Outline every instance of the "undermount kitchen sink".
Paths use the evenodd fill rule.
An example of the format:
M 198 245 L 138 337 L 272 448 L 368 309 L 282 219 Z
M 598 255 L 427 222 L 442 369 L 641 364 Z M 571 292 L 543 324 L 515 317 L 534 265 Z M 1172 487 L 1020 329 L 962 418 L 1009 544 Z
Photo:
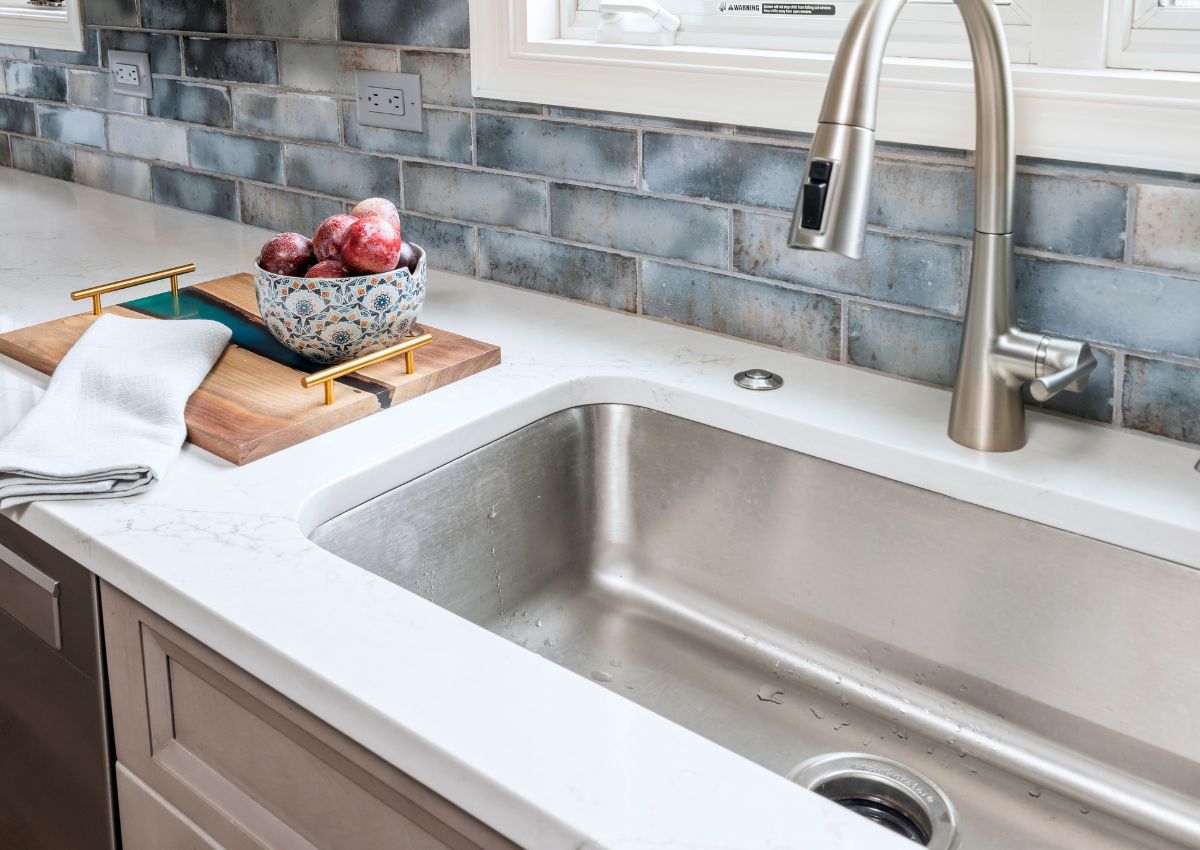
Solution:
M 825 753 L 857 753 L 892 760 L 935 788 L 901 780 L 919 799 L 939 788 L 957 814 L 958 845 L 966 850 L 1126 850 L 1130 848 L 1200 847 L 1200 572 L 662 413 L 622 405 L 594 405 L 558 412 L 323 523 L 311 535 L 318 545 L 783 775 Z M 880 821 L 903 816 L 913 801 L 855 792 L 849 806 Z M 945 835 L 946 819 L 916 826 Z

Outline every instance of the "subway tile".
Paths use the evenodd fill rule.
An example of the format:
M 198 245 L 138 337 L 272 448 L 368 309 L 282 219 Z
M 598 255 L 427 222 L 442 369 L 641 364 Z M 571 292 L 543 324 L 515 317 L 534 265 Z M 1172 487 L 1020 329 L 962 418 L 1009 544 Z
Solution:
M 607 123 L 633 127 L 669 129 L 684 129 L 704 131 L 721 131 L 724 125 L 705 122 L 673 119 L 650 116 L 551 106 L 547 112 L 551 116 L 598 123 Z
M 74 51 L 38 48 L 33 50 L 33 58 L 45 62 L 66 65 L 85 65 L 95 67 L 100 66 L 99 43 L 98 29 L 88 28 L 83 30 L 84 51 Z
M 1127 192 L 1126 187 L 1107 182 L 1066 179 L 1042 175 L 1019 174 L 1016 179 L 1014 217 L 1014 241 L 1019 245 L 1070 255 L 1108 259 L 1120 259 L 1124 257 L 1127 207 Z
M 141 12 L 143 25 L 146 29 L 206 32 L 225 32 L 227 27 L 227 0 L 141 0 Z
M 188 143 L 190 163 L 196 169 L 266 182 L 283 183 L 283 158 L 281 145 L 277 142 L 205 130 L 192 129 L 188 131 Z
M 1123 348 L 1200 358 L 1200 286 L 1195 282 L 1157 273 L 1018 257 L 1016 265 L 1018 319 L 1026 327 Z
M 1098 364 L 1081 393 L 1063 392 L 1046 402 L 1034 401 L 1026 384 L 1022 389 L 1024 401 L 1028 406 L 1045 409 L 1099 422 L 1112 423 L 1114 410 L 1114 353 L 1093 346 L 1092 350 Z
M 421 246 L 427 251 L 429 265 L 435 268 L 467 275 L 475 275 L 476 232 L 474 227 L 405 214 L 402 217 L 402 229 L 405 240 Z
M 66 73 L 64 68 L 20 62 L 9 62 L 4 64 L 5 81 L 7 93 L 11 95 L 50 101 L 65 101 L 67 92 Z
M 1167 362 L 1133 356 L 1128 356 L 1125 361 L 1126 371 L 1123 399 L 1124 424 L 1128 427 L 1158 435 L 1200 444 L 1200 367 Z
M 682 259 L 709 266 L 729 267 L 729 210 L 692 203 L 664 200 L 605 190 L 556 184 L 550 188 L 551 234 L 562 238 L 663 257 Z
M 35 104 L 11 98 L 0 98 L 0 131 L 12 132 L 31 136 L 36 135 Z
M 875 152 L 895 157 L 947 159 L 961 161 L 967 161 L 969 152 L 965 150 L 924 145 L 876 141 Z
M 11 151 L 9 137 L 0 132 L 0 167 L 11 167 L 12 163 L 11 158 Z
M 148 102 L 147 110 L 150 115 L 161 118 L 227 128 L 232 124 L 229 90 L 220 86 L 155 78 L 153 98 Z
M 78 150 L 75 157 L 76 169 L 76 181 L 80 184 L 148 201 L 152 198 L 150 179 L 150 166 L 146 163 L 136 160 L 95 151 Z
M 644 314 L 798 352 L 805 355 L 836 360 L 840 352 L 840 302 L 832 297 L 651 261 L 644 261 L 642 280 L 642 310 Z
M 12 167 L 21 170 L 69 181 L 74 180 L 75 175 L 74 156 L 74 149 L 65 145 L 20 137 L 10 137 Z
M 812 133 L 771 128 L 751 127 L 734 125 L 729 128 L 734 135 L 740 136 L 760 138 L 786 142 L 807 147 L 812 141 Z
M 311 39 L 332 39 L 336 37 L 337 14 L 337 0 L 230 0 L 229 29 L 231 33 Z
M 1200 188 L 1142 185 L 1137 190 L 1133 259 L 1137 263 L 1185 271 L 1200 274 Z
M 238 205 L 236 185 L 234 181 L 175 169 L 153 164 L 151 168 L 151 177 L 155 202 L 232 220 L 238 220 Z
M 343 203 L 336 200 L 244 183 L 241 186 L 241 218 L 244 223 L 278 232 L 292 231 L 312 235 L 325 219 L 343 211 Z
M 320 44 L 284 41 L 277 44 L 281 85 L 311 91 L 353 95 L 355 90 L 355 69 L 389 72 L 399 71 L 399 57 L 396 49 L 345 45 Z
M 346 145 L 365 151 L 469 164 L 471 160 L 471 122 L 468 113 L 427 108 L 424 112 L 424 130 L 418 133 L 362 126 L 356 119 L 354 103 L 347 102 L 344 119 Z
M 862 261 L 850 260 L 832 253 L 798 250 L 788 247 L 789 218 L 739 211 L 735 212 L 734 267 L 744 273 L 911 306 L 920 307 L 956 315 L 961 311 L 964 248 L 953 244 L 868 232 L 865 256 Z
M 37 111 L 40 136 L 48 140 L 103 149 L 107 146 L 104 114 L 99 112 L 72 107 L 38 104 Z
M 637 171 L 637 138 L 632 131 L 575 125 L 529 118 L 481 113 L 477 115 L 477 161 L 480 166 L 627 187 L 635 186 Z
M 960 322 L 945 318 L 904 312 L 873 305 L 852 302 L 848 306 L 847 350 L 849 363 L 886 373 L 945 387 L 952 387 L 955 379 L 961 332 Z
M 112 91 L 111 76 L 107 71 L 101 72 L 70 70 L 69 75 L 69 101 L 75 105 L 110 111 L 124 112 L 131 114 L 142 114 L 146 103 L 145 99 L 116 94 Z
M 716 138 L 647 133 L 644 138 L 643 187 L 653 192 L 702 198 L 732 204 L 790 210 L 794 207 L 803 172 L 806 155 L 805 150 Z
M 187 76 L 231 82 L 242 82 L 274 85 L 278 83 L 277 62 L 274 42 L 262 40 L 197 37 L 185 37 L 184 42 L 184 63 Z
M 120 50 L 147 53 L 150 58 L 151 74 L 182 75 L 179 37 L 171 34 L 120 30 L 103 30 L 102 35 L 104 62 L 107 66 L 107 54 L 109 50 Z M 158 86 L 158 80 L 153 85 Z
M 139 25 L 139 19 L 137 11 L 136 0 L 87 0 L 84 4 L 84 20 L 87 25 L 108 26 L 135 27 Z
M 473 105 L 479 109 L 525 114 L 542 115 L 545 109 L 540 105 L 533 103 L 525 103 L 485 98 L 475 98 Z
M 400 185 L 398 164 L 395 160 L 327 148 L 288 144 L 285 148 L 286 181 L 289 186 L 330 194 L 356 201 L 368 197 L 379 196 L 398 202 L 400 198 Z
M 340 38 L 345 41 L 434 47 L 469 48 L 468 25 L 468 0 L 340 0 Z
M 537 291 L 585 301 L 611 308 L 631 312 L 636 309 L 636 260 L 621 255 L 549 242 L 535 237 L 482 229 L 479 234 L 480 272 L 481 277 Z
M 17 45 L 8 45 L 0 44 L 0 60 L 8 59 L 27 60 L 32 57 L 32 52 L 31 48 Z
M 400 68 L 407 73 L 415 73 L 421 76 L 422 99 L 426 103 L 462 107 L 474 106 L 471 89 L 470 60 L 466 54 L 419 51 L 410 51 L 403 54 Z
M 406 162 L 403 166 L 406 210 L 435 216 L 512 227 L 518 229 L 542 233 L 546 232 L 547 186 L 542 181 L 434 165 Z
M 240 88 L 233 93 L 234 125 L 240 129 L 291 139 L 339 143 L 341 139 L 338 101 L 332 98 L 279 92 L 263 92 Z
M 886 159 L 877 159 L 873 171 L 868 219 L 870 223 L 892 229 L 968 237 L 974 234 L 974 179 L 970 167 Z
M 108 120 L 109 149 L 116 153 L 121 153 L 145 159 L 158 160 L 186 165 L 188 161 L 187 139 L 185 127 L 154 121 L 149 121 L 112 114 Z

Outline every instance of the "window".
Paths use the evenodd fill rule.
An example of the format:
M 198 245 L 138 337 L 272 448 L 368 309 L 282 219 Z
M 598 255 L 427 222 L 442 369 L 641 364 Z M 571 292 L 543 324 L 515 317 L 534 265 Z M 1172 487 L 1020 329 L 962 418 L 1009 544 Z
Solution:
M 745 8 L 721 13 L 721 0 L 656 0 L 682 21 L 673 39 L 662 39 L 659 26 L 639 14 L 624 14 L 619 37 L 600 38 L 599 0 L 470 0 L 474 94 L 479 97 L 744 126 L 810 132 L 815 128 L 837 44 L 856 0 L 778 0 L 779 6 L 819 7 L 833 14 L 767 15 L 752 10 L 770 0 L 723 0 Z M 1012 56 L 1017 151 L 1025 156 L 1200 173 L 1200 0 L 996 0 Z M 974 82 L 961 18 L 952 0 L 911 0 L 898 23 L 882 68 L 876 137 L 881 141 L 967 149 L 975 147 Z
M 1200 0 L 1125 0 L 1117 4 L 1115 12 L 1117 19 L 1110 41 L 1109 64 L 1114 67 L 1148 70 L 1200 71 Z
M 83 49 L 83 39 L 79 0 L 38 0 L 34 3 L 27 0 L 0 0 L 0 43 L 79 51 Z
M 734 0 L 658 0 L 662 6 L 680 17 L 683 22 L 675 40 L 676 45 L 785 50 L 801 52 L 833 52 L 851 15 L 860 4 L 854 0 L 826 3 L 798 2 L 738 2 Z M 961 18 L 952 0 L 913 0 L 904 8 L 888 45 L 889 56 L 950 59 L 969 59 L 969 49 Z M 1013 61 L 1030 62 L 1033 0 L 995 0 L 1005 27 Z M 572 39 L 595 40 L 601 23 L 598 11 L 600 0 L 562 0 L 562 37 Z M 655 44 L 657 27 L 649 24 L 639 27 L 638 16 L 629 16 L 624 42 L 632 44 Z M 788 10 L 800 8 L 821 10 L 815 14 L 797 14 Z

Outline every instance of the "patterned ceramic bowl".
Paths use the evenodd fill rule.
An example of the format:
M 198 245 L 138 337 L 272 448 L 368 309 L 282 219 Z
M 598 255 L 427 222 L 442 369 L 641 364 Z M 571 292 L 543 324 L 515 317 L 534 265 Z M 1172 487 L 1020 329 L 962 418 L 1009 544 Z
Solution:
M 334 364 L 385 348 L 400 341 L 417 319 L 425 297 L 427 272 L 426 251 L 414 243 L 419 259 L 413 274 L 405 267 L 385 273 L 333 279 L 312 279 L 274 274 L 255 265 L 256 292 L 259 309 L 266 326 L 277 340 L 300 355 L 319 364 Z

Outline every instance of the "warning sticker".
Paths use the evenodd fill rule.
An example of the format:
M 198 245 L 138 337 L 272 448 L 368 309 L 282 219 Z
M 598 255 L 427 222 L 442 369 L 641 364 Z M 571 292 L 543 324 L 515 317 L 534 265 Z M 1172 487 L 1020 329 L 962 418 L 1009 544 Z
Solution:
M 720 14 L 739 15 L 772 16 L 793 16 L 836 15 L 836 4 L 789 2 L 721 2 L 718 7 Z

